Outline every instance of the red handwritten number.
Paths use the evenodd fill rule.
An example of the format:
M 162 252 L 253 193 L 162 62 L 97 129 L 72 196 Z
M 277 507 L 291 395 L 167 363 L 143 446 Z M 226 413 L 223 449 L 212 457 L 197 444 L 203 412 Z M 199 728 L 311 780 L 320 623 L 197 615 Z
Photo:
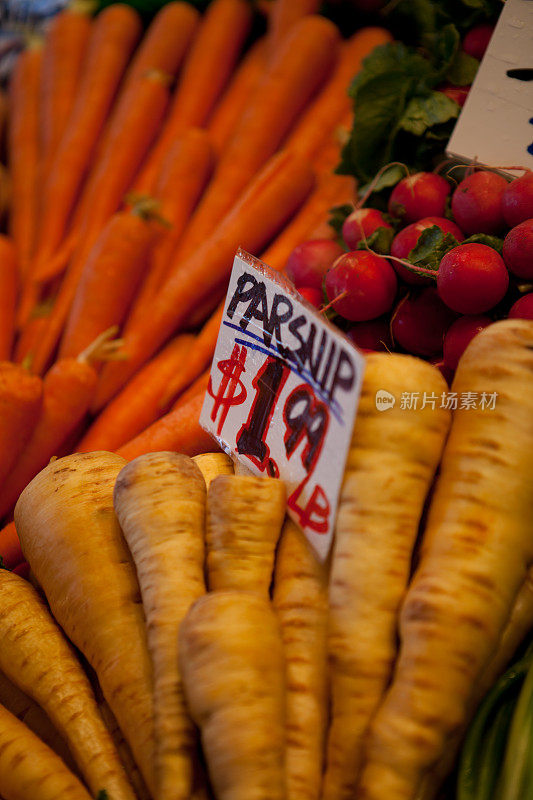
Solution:
M 270 449 L 265 442 L 272 417 L 281 391 L 289 374 L 289 370 L 280 359 L 268 356 L 266 360 L 254 379 L 252 384 L 256 394 L 246 422 L 239 431 L 236 442 L 237 452 L 250 458 L 261 470 L 268 469 L 269 474 L 279 476 L 279 470 L 274 460 L 270 458 Z
M 245 369 L 247 351 L 245 347 L 235 344 L 230 359 L 219 361 L 217 365 L 222 375 L 218 389 L 215 395 L 212 386 L 212 377 L 209 378 L 207 392 L 214 400 L 211 417 L 214 423 L 220 408 L 221 411 L 216 433 L 220 435 L 231 406 L 241 404 L 246 400 L 247 394 L 246 388 L 240 378 Z M 235 394 L 238 388 L 240 393 Z

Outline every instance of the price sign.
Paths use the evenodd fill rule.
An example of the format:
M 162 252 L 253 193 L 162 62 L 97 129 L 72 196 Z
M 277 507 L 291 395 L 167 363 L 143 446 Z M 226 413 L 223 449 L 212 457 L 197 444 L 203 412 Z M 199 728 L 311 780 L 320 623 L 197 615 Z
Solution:
M 223 448 L 236 456 L 255 474 L 281 477 L 287 486 L 289 513 L 302 529 L 321 559 L 325 559 L 329 551 L 335 521 L 336 509 L 364 371 L 364 358 L 339 331 L 302 299 L 285 279 L 241 249 L 235 258 L 209 382 L 200 420 L 203 427 L 215 436 Z

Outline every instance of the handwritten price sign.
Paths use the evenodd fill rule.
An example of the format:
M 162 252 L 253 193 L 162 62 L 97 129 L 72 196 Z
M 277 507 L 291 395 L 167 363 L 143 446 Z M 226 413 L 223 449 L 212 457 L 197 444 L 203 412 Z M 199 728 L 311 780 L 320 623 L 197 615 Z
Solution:
M 235 258 L 208 388 L 200 420 L 203 427 L 215 436 L 223 448 L 233 453 L 253 472 L 283 478 L 288 490 L 288 511 L 303 530 L 320 557 L 325 559 L 330 549 L 338 498 L 364 370 L 364 359 L 339 332 L 295 293 L 289 283 L 252 256 L 240 251 Z

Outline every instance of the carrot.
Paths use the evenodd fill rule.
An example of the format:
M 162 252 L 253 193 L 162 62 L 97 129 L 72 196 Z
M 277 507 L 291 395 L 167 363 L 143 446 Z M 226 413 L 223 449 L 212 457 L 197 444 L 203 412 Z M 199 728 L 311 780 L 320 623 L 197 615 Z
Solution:
M 200 729 L 203 747 L 210 778 L 216 797 L 222 800 L 286 800 L 284 713 L 285 709 L 284 660 L 279 625 L 268 599 L 252 593 L 228 590 L 209 593 L 195 602 L 180 627 L 179 638 L 180 663 L 188 705 L 193 719 Z
M 70 750 L 88 786 L 95 795 L 103 788 L 113 797 L 134 800 L 134 796 L 109 734 L 100 714 L 89 682 L 71 647 L 35 589 L 29 583 L 5 570 L 0 570 L 0 669 L 23 691 L 30 695 L 46 712 L 53 723 L 66 739 Z
M 225 453 L 204 453 L 193 457 L 193 461 L 197 464 L 203 476 L 207 490 L 213 479 L 219 475 L 234 475 L 233 461 L 230 456 Z
M 78 355 L 97 337 L 112 326 L 120 326 L 126 316 L 147 266 L 151 249 L 158 233 L 157 227 L 151 217 L 150 208 L 140 204 L 131 211 L 119 211 L 113 215 L 98 237 L 83 267 L 60 346 L 59 355 L 64 358 Z
M 171 410 L 174 410 L 183 405 L 187 404 L 188 402 L 199 394 L 205 397 L 205 393 L 209 384 L 211 370 L 209 368 L 203 373 L 181 394 L 173 405 Z
M 2 160 L 5 153 L 6 135 L 9 113 L 9 101 L 7 92 L 3 89 L 0 89 L 0 153 L 2 156 Z
M 76 448 L 76 452 L 89 452 L 95 450 L 115 450 L 139 434 L 161 416 L 165 410 L 162 398 L 168 384 L 176 373 L 180 373 L 194 351 L 196 344 L 194 337 L 189 334 L 181 334 L 174 339 L 136 374 L 124 388 L 102 411 L 89 428 Z
M 35 310 L 35 315 L 30 318 L 25 325 L 18 338 L 15 347 L 13 359 L 15 363 L 27 364 L 30 369 L 33 359 L 33 353 L 44 334 L 48 323 L 46 313 L 39 314 L 37 306 Z
M 287 695 L 286 737 L 287 745 L 287 797 L 293 800 L 300 798 L 312 800 L 320 797 L 327 725 L 326 633 L 327 611 L 327 569 L 318 561 L 301 530 L 288 518 L 283 528 L 277 554 L 274 577 L 273 600 L 274 608 L 280 622 L 286 663 Z
M 60 797 L 64 800 L 90 800 L 91 796 L 77 778 L 70 772 L 61 759 L 28 728 L 6 709 L 0 705 L 0 791 L 4 800 L 19 800 L 30 796 L 34 800 L 56 800 Z
M 74 105 L 92 26 L 91 11 L 91 1 L 76 0 L 54 17 L 48 29 L 44 47 L 40 93 L 40 182 L 46 180 Z
M 146 631 L 134 566 L 112 507 L 113 485 L 125 462 L 118 455 L 102 452 L 76 454 L 51 462 L 24 490 L 15 509 L 15 520 L 25 555 L 47 598 L 52 613 L 74 645 L 80 649 L 95 671 L 104 696 L 116 717 L 151 793 L 154 795 L 151 667 L 146 642 Z M 87 569 L 91 562 L 96 568 Z
M 442 451 L 450 422 L 450 411 L 429 405 L 418 410 L 402 408 L 400 401 L 384 416 L 376 404 L 376 393 L 383 388 L 399 399 L 403 392 L 431 395 L 439 400 L 448 387 L 441 374 L 435 367 L 414 357 L 395 354 L 373 354 L 368 357 L 359 407 L 347 461 L 337 517 L 329 590 L 328 643 L 332 706 L 323 794 L 324 800 L 353 798 L 361 764 L 365 739 L 370 721 L 386 690 L 396 656 L 396 627 L 398 610 L 407 587 L 413 550 L 423 509 Z M 371 577 L 371 566 L 379 563 L 379 588 Z
M 521 320 L 506 320 L 495 324 L 471 341 L 459 364 L 452 388 L 461 397 L 463 393 L 497 393 L 495 408 L 457 408 L 444 453 L 423 536 L 420 562 L 408 590 L 400 614 L 400 651 L 392 683 L 374 719 L 367 747 L 367 763 L 362 774 L 358 797 L 370 798 L 387 796 L 390 800 L 415 797 L 424 776 L 445 752 L 448 737 L 464 722 L 470 695 L 495 651 L 528 568 L 533 561 L 530 521 L 533 510 L 533 322 Z
M 294 127 L 285 144 L 288 149 L 293 149 L 303 157 L 313 159 L 326 143 L 334 128 L 352 112 L 352 101 L 348 94 L 351 82 L 360 70 L 363 60 L 375 47 L 393 41 L 390 32 L 380 27 L 361 28 L 348 40 L 341 45 L 339 57 L 335 68 L 328 81 L 314 101 L 309 105 Z
M 186 709 L 178 663 L 177 640 L 179 625 L 193 602 L 205 593 L 204 558 L 205 483 L 199 469 L 190 458 L 176 453 L 160 452 L 141 456 L 125 466 L 118 475 L 114 491 L 115 511 L 136 565 L 147 623 L 149 649 L 154 670 L 154 727 L 156 744 L 155 759 L 157 794 L 159 800 L 189 800 L 192 784 L 192 772 L 195 737 L 194 727 Z M 179 569 L 180 577 L 176 582 L 176 569 Z
M 84 353 L 78 359 L 70 358 L 61 359 L 55 363 L 45 376 L 42 383 L 43 389 L 42 409 L 24 448 L 19 455 L 0 489 L 0 517 L 13 507 L 21 491 L 58 451 L 64 442 L 86 414 L 97 382 L 97 374 Z
M 199 424 L 200 415 L 204 400 L 203 394 L 197 394 L 189 402 L 170 412 L 155 422 L 133 439 L 116 450 L 119 454 L 129 461 L 143 454 L 168 450 L 191 456 L 206 452 L 218 451 L 219 447 L 207 432 Z
M 203 17 L 185 64 L 167 119 L 159 137 L 135 183 L 135 191 L 151 194 L 162 164 L 172 144 L 187 128 L 204 126 L 212 109 L 230 78 L 251 25 L 252 14 L 249 3 L 244 0 L 214 0 L 209 6 Z
M 214 175 L 190 223 L 177 251 L 176 259 L 188 257 L 212 231 L 214 227 L 230 209 L 261 167 L 275 152 L 296 118 L 328 75 L 332 67 L 338 45 L 338 31 L 334 24 L 322 17 L 310 16 L 295 26 L 292 33 L 280 48 L 272 65 L 258 84 L 247 108 L 221 156 Z
M 236 70 L 232 80 L 213 111 L 208 124 L 208 132 L 211 137 L 215 151 L 219 157 L 222 154 L 248 103 L 265 69 L 265 56 L 266 44 L 264 38 L 258 40 L 245 55 Z
M 40 378 L 30 375 L 23 367 L 7 362 L 0 362 L 0 485 L 2 489 L 9 477 L 15 463 L 24 450 L 41 415 L 43 388 L 43 384 Z
M 106 701 L 101 695 L 101 691 L 100 687 L 95 687 L 99 693 L 97 698 L 100 712 L 112 737 L 129 779 L 134 789 L 137 800 L 152 800 L 141 774 L 135 762 L 129 746 L 122 732 L 114 715 Z
M 0 704 L 24 724 L 61 758 L 70 771 L 77 775 L 77 768 L 73 760 L 65 740 L 53 725 L 49 718 L 40 706 L 4 675 L 0 671 Z
M 282 47 L 286 39 L 291 33 L 296 24 L 308 15 L 318 14 L 321 4 L 320 0 L 276 0 L 269 16 L 268 24 L 269 28 L 268 35 L 268 50 L 269 56 L 272 60 L 281 46 Z
M 41 264 L 53 256 L 59 246 L 66 231 L 67 224 L 111 107 L 126 65 L 141 33 L 140 17 L 131 7 L 118 3 L 105 8 L 97 17 L 92 27 L 87 54 L 76 96 L 76 101 L 49 172 L 43 191 L 41 215 L 36 251 L 32 266 L 32 273 L 37 275 Z
M 274 554 L 284 520 L 286 501 L 286 494 L 283 482 L 277 479 L 252 476 L 222 475 L 213 480 L 208 491 L 206 536 L 208 585 L 210 590 L 236 589 L 259 593 L 268 599 L 274 564 Z
M 11 355 L 14 333 L 15 311 L 18 279 L 17 260 L 17 253 L 13 241 L 0 233 L 0 361 L 9 360 Z
M 94 407 L 100 408 L 123 386 L 125 382 L 184 322 L 198 303 L 205 299 L 227 281 L 235 253 L 239 245 L 252 252 L 259 252 L 298 207 L 312 187 L 313 177 L 308 166 L 292 154 L 282 152 L 269 161 L 231 211 L 214 231 L 211 237 L 186 262 L 178 264 L 174 272 L 170 274 L 163 288 L 151 304 L 149 317 L 130 330 L 126 327 L 124 338 L 124 348 L 129 357 L 128 361 L 103 370 Z
M 213 166 L 213 152 L 209 136 L 205 131 L 197 128 L 190 128 L 176 141 L 163 162 L 160 175 L 155 185 L 154 196 L 159 202 L 159 213 L 169 223 L 170 227 L 155 245 L 149 270 L 130 314 L 130 322 L 145 315 L 146 305 L 160 288 L 166 277 L 171 261 L 172 254 L 211 174 Z
M 38 102 L 43 54 L 43 44 L 41 39 L 33 38 L 26 49 L 18 56 L 9 85 L 8 155 L 11 183 L 11 206 L 9 218 L 9 232 L 15 244 L 20 274 L 24 276 L 28 270 L 35 246 L 38 221 L 38 207 L 39 123 Z

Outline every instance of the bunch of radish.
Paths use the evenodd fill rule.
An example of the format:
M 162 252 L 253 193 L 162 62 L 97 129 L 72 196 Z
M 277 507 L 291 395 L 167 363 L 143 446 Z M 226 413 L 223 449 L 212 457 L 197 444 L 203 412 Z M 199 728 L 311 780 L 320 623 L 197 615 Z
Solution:
M 285 271 L 301 294 L 318 308 L 332 310 L 336 320 L 355 344 L 364 350 L 399 350 L 429 359 L 441 366 L 446 377 L 451 377 L 466 346 L 475 335 L 494 321 L 505 317 L 533 319 L 533 172 L 529 171 L 510 181 L 495 171 L 480 169 L 471 172 L 456 186 L 437 173 L 421 172 L 402 179 L 390 193 L 386 213 L 371 207 L 356 208 L 345 220 L 342 227 L 342 241 L 314 240 L 304 242 L 291 253 Z M 432 253 L 433 264 L 421 258 L 420 242 L 423 233 L 430 230 L 437 235 Z M 422 242 L 431 250 L 431 243 L 426 235 Z

